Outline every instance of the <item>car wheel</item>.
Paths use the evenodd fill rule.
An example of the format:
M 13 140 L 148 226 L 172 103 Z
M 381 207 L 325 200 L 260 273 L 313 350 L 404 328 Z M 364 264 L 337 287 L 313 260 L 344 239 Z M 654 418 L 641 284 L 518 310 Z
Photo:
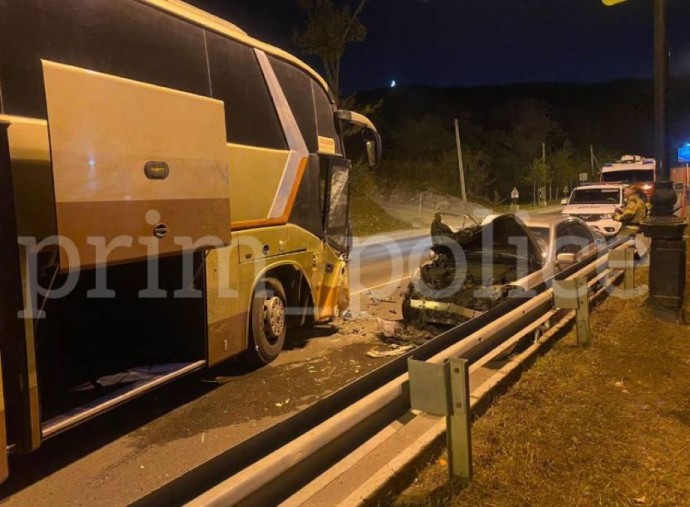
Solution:
M 269 277 L 261 280 L 254 291 L 251 310 L 250 335 L 250 351 L 256 360 L 261 364 L 267 364 L 276 359 L 282 350 L 284 343 L 287 329 L 286 320 L 286 299 L 283 287 L 279 280 Z

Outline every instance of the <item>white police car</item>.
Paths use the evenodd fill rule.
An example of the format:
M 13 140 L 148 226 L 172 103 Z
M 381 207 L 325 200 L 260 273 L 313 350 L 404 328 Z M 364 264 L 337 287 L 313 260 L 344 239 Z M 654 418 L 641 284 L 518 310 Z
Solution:
M 606 237 L 614 237 L 619 231 L 622 224 L 612 218 L 618 208 L 622 208 L 624 204 L 624 189 L 627 185 L 615 184 L 587 185 L 575 188 L 568 199 L 564 199 L 561 203 L 565 206 L 561 213 L 579 218 L 584 221 L 593 229 Z

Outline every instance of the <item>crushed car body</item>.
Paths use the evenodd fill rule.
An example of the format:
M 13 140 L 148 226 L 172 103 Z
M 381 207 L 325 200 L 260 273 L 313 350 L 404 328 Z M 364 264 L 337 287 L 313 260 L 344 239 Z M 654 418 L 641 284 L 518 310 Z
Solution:
M 402 312 L 406 323 L 421 326 L 428 324 L 456 325 L 479 315 L 495 306 L 509 297 L 528 297 L 526 292 L 562 269 L 599 250 L 604 243 L 581 219 L 554 215 L 540 215 L 523 220 L 514 214 L 501 214 L 480 225 L 474 224 L 459 231 L 453 231 L 436 216 L 431 228 L 432 244 L 430 258 L 415 271 L 403 296 Z

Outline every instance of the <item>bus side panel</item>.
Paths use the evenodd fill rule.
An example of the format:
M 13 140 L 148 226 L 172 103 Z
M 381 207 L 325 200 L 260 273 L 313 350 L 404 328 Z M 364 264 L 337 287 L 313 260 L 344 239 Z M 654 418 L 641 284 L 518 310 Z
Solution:
M 0 267 L 0 343 L 0 355 L 3 361 L 2 368 L 4 389 L 2 393 L 4 398 L 3 406 L 7 411 L 7 428 L 8 436 L 20 452 L 27 452 L 40 446 L 40 435 L 38 399 L 33 344 L 33 320 L 24 320 L 19 318 L 19 312 L 23 310 L 22 253 L 17 242 L 17 225 L 8 134 L 8 124 L 0 122 Z
M 260 226 L 268 224 L 268 219 L 276 192 L 280 184 L 290 153 L 286 150 L 278 150 L 249 146 L 230 144 L 227 148 L 228 163 L 230 170 L 231 187 L 230 191 L 231 217 L 234 229 Z
M 211 366 L 240 353 L 247 348 L 245 332 L 247 315 L 247 307 L 241 305 L 240 296 L 239 269 L 237 241 L 237 234 L 233 234 L 232 246 L 211 250 L 206 257 L 207 314 L 208 334 L 208 364 Z
M 7 444 L 6 419 L 4 400 L 4 394 L 2 374 L 2 357 L 0 354 L 0 483 L 7 479 L 9 472 Z
M 233 233 L 231 246 L 210 251 L 206 258 L 207 290 L 207 308 L 209 365 L 217 364 L 246 350 L 248 345 L 248 321 L 251 310 L 252 293 L 258 281 L 265 275 L 274 276 L 287 288 L 292 279 L 282 279 L 276 268 L 291 266 L 304 275 L 307 284 L 311 285 L 313 280 L 321 281 L 323 266 L 317 264 L 318 251 L 323 247 L 318 238 L 293 225 L 288 225 L 247 230 Z
M 14 190 L 18 232 L 19 236 L 30 236 L 39 241 L 56 234 L 55 207 L 47 124 L 46 121 L 22 119 L 14 117 L 9 130 L 10 154 L 12 162 L 12 174 Z

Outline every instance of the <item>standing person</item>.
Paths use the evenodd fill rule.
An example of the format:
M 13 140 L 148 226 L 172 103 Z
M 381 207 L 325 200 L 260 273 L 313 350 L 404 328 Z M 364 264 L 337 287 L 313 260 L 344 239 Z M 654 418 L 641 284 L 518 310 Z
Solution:
M 637 188 L 633 186 L 625 187 L 624 194 L 626 201 L 625 206 L 621 211 L 620 209 L 614 214 L 613 219 L 622 223 L 624 225 L 619 232 L 620 235 L 637 235 L 640 231 L 640 225 L 647 215 L 647 209 L 646 205 L 639 195 Z
M 511 211 L 515 211 L 519 210 L 518 201 L 519 197 L 519 193 L 516 187 L 514 187 L 511 192 L 510 194 L 511 202 Z
M 453 232 L 449 225 L 446 224 L 443 220 L 442 214 L 437 212 L 434 216 L 430 229 L 430 234 L 432 238 L 432 246 L 435 245 L 440 244 L 448 237 L 452 238 Z

